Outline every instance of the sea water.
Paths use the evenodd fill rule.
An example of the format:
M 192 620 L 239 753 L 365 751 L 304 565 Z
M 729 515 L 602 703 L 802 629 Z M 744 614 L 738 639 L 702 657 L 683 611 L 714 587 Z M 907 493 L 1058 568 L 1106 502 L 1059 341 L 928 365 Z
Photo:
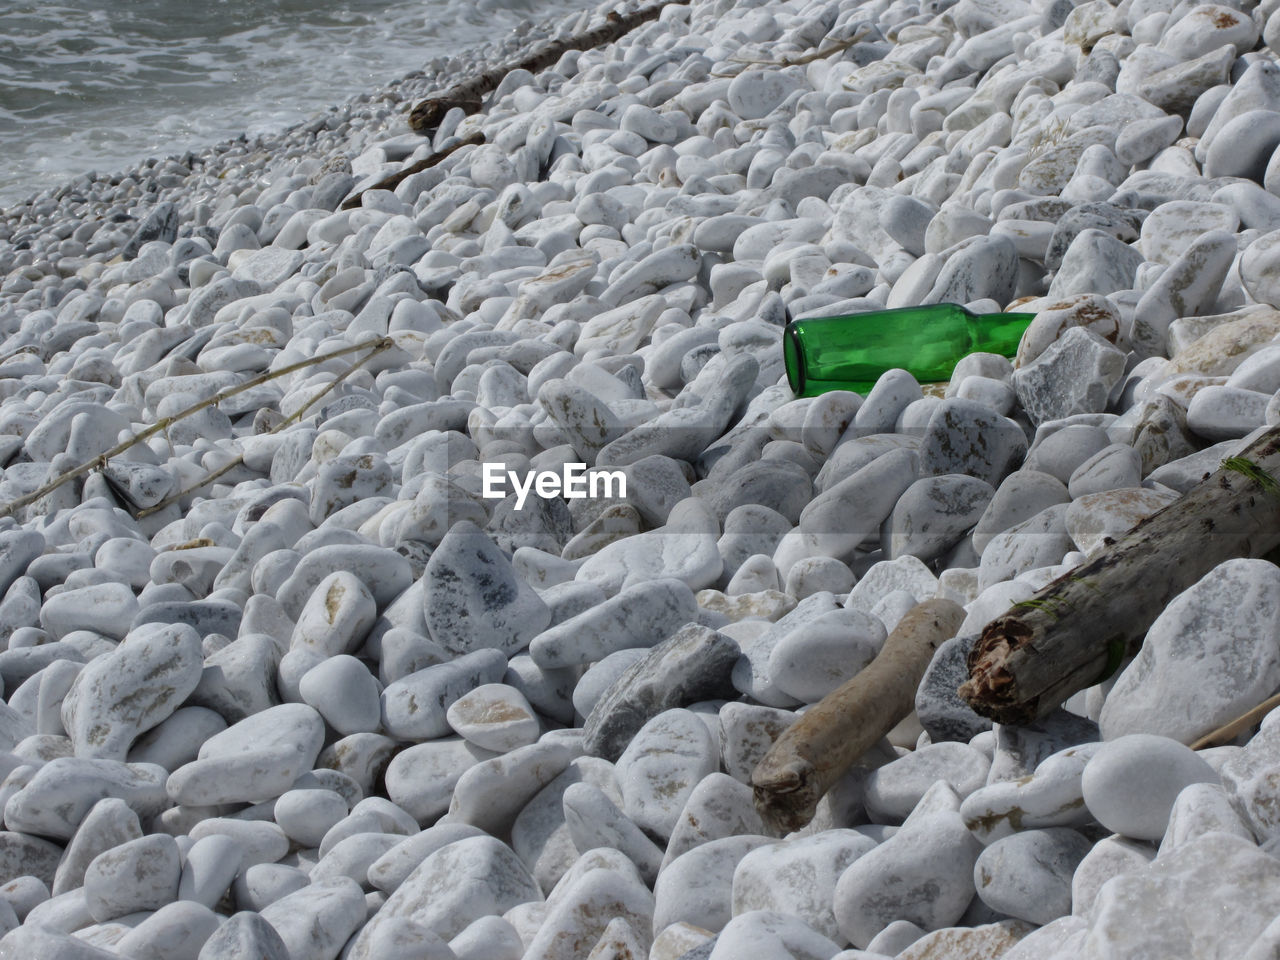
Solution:
M 250 135 L 282 129 L 348 97 L 422 68 L 429 60 L 498 39 L 523 21 L 550 19 L 589 5 L 587 0 L 62 0 L 50 3 L 27 0 L 0 0 L 0 204 L 11 203 L 90 170 L 108 174 L 150 156 L 166 156 L 246 133 Z

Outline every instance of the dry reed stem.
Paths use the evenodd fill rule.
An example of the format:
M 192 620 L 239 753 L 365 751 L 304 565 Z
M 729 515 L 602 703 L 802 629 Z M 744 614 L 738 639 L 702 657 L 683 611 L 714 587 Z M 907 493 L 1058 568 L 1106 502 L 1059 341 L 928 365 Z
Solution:
M 373 346 L 370 352 L 322 387 L 301 407 L 270 430 L 267 435 L 276 434 L 302 419 L 308 410 L 373 358 L 392 344 L 390 337 L 360 345 L 364 347 Z M 141 519 L 161 510 L 208 485 L 244 462 L 244 456 L 242 452 L 227 463 L 208 473 L 197 483 L 169 496 L 157 503 L 136 513 L 136 518 Z
M 119 455 L 138 443 L 167 429 L 175 423 L 204 409 L 216 405 L 224 400 L 262 384 L 338 357 L 373 348 L 370 357 L 394 344 L 390 338 L 380 338 L 336 350 L 289 365 L 279 370 L 263 374 L 235 387 L 228 388 L 173 415 L 162 419 L 139 431 L 109 450 L 67 471 L 30 493 L 0 505 L 0 517 L 13 514 L 17 509 L 27 506 L 56 489 L 96 467 L 102 469 L 111 458 Z
M 1233 739 L 1240 733 L 1259 722 L 1269 713 L 1280 705 L 1280 694 L 1276 694 L 1235 719 L 1221 726 L 1193 742 L 1190 748 L 1197 750 L 1218 745 Z

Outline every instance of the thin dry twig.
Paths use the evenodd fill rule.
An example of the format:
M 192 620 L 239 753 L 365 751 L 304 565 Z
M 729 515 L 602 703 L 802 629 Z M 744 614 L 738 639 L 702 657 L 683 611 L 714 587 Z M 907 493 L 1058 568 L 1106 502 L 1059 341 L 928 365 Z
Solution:
M 1193 742 L 1190 748 L 1197 750 L 1222 744 L 1234 739 L 1240 733 L 1258 723 L 1275 708 L 1280 707 L 1280 692 L 1259 704 L 1239 717 L 1221 726 Z
M 302 419 L 308 410 L 377 355 L 393 344 L 389 337 L 360 346 L 373 346 L 369 353 L 322 387 L 302 406 L 270 430 L 267 435 L 278 433 Z M 208 473 L 198 482 L 165 498 L 152 506 L 137 512 L 135 516 L 140 519 L 160 511 L 213 482 L 243 463 L 244 457 L 243 452 L 225 464 Z
M 762 60 L 734 57 L 728 58 L 728 62 L 753 66 L 763 66 L 783 68 L 791 66 L 804 65 L 819 60 L 848 49 L 866 36 L 860 31 L 855 37 L 836 42 L 826 49 L 818 49 L 796 57 L 783 57 L 776 60 Z M 725 78 L 737 76 L 738 73 L 721 73 L 711 73 L 714 78 Z
M 335 358 L 376 347 L 375 353 L 386 349 L 394 343 L 388 338 L 380 338 L 336 350 L 291 364 L 276 371 L 268 372 L 236 386 L 228 388 L 177 413 L 162 419 L 135 433 L 109 450 L 66 471 L 34 491 L 0 505 L 0 516 L 12 515 L 17 509 L 27 506 L 60 487 L 95 468 L 102 469 L 111 458 L 119 455 L 138 443 L 166 430 L 175 423 L 200 411 L 262 384 Z

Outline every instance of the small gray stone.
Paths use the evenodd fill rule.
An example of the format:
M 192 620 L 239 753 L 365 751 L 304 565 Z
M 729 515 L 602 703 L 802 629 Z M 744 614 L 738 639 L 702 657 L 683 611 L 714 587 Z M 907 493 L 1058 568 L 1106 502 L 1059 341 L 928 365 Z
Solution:
M 1058 564 L 1074 545 L 1066 524 L 1066 517 L 1070 509 L 1068 505 L 1056 504 L 994 536 L 983 549 L 979 569 L 978 588 L 983 590 L 1005 581 L 1011 580 L 1028 571 Z
M 991 720 L 979 715 L 956 693 L 957 689 L 969 676 L 967 657 L 978 637 L 974 634 L 954 637 L 944 642 L 935 652 L 917 690 L 915 701 L 915 709 L 920 722 L 933 742 L 950 741 L 967 741 L 982 731 L 991 729 Z
M 911 485 L 899 499 L 888 521 L 888 535 L 882 544 L 886 556 L 891 560 L 909 554 L 927 562 L 937 559 L 953 547 L 980 519 L 995 493 L 990 483 L 977 478 L 960 475 L 942 475 L 922 478 Z
M 719 753 L 726 773 L 745 784 L 750 783 L 751 773 L 775 741 L 796 720 L 796 715 L 791 711 L 751 704 L 734 702 L 723 705 L 719 713 Z
M 1062 261 L 1049 287 L 1048 296 L 1055 299 L 1061 299 L 1072 295 L 1090 293 L 1106 295 L 1122 290 L 1132 289 L 1134 277 L 1144 258 L 1137 250 L 1104 231 L 1091 227 L 1080 231 L 1070 243 L 1062 257 Z
M 942 812 L 920 819 L 854 861 L 843 873 L 835 887 L 834 912 L 841 934 L 857 947 L 865 947 L 878 933 L 895 920 L 906 919 L 929 931 L 956 924 L 974 895 L 973 868 L 982 847 L 966 828 L 958 813 Z
M 1047 433 L 1038 432 L 1022 468 L 1050 474 L 1066 484 L 1077 467 L 1109 444 L 1108 434 L 1100 428 L 1080 423 L 1072 423 Z
M 797 917 L 813 930 L 835 941 L 841 938 L 832 907 L 836 882 L 847 867 L 859 857 L 875 849 L 874 841 L 853 829 L 827 830 L 816 836 L 798 838 L 752 850 L 738 862 L 733 874 L 732 895 L 733 914 L 738 915 L 755 909 Z
M 447 662 L 424 668 L 388 685 L 382 692 L 382 726 L 392 736 L 415 741 L 431 740 L 451 733 L 446 713 L 451 704 L 481 684 L 501 682 L 507 669 L 507 660 L 500 651 L 489 648 L 482 648 Z
M 669 838 L 688 797 L 696 785 L 706 776 L 715 771 L 719 764 L 719 747 L 707 726 L 696 714 L 684 709 L 665 710 L 651 719 L 638 731 L 618 760 L 617 768 L 623 799 L 622 810 L 639 826 L 655 836 Z
M 541 666 L 548 668 L 571 666 L 598 661 L 622 649 L 653 646 L 696 617 L 697 606 L 692 591 L 681 580 L 661 579 L 638 584 L 564 622 L 549 628 L 536 636 L 530 644 L 530 656 Z
M 501 913 L 520 903 L 542 900 L 542 894 L 519 858 L 504 844 L 488 835 L 454 841 L 428 855 L 391 895 L 372 921 L 365 926 L 355 941 L 356 948 L 370 937 L 378 925 L 397 918 L 407 919 L 426 927 L 442 937 L 452 938 L 479 917 Z
M 962 799 L 985 784 L 990 763 L 984 755 L 964 743 L 944 742 L 926 746 L 871 772 L 866 780 L 865 797 L 868 812 L 876 822 L 892 822 L 905 820 L 928 790 L 939 780 L 946 782 Z
M 1251 827 L 1256 835 L 1265 841 L 1273 841 L 1280 833 L 1280 815 L 1278 815 L 1276 779 L 1275 771 L 1280 764 L 1280 730 L 1273 721 L 1269 723 L 1264 720 L 1261 730 L 1250 741 L 1239 754 L 1229 759 L 1221 768 L 1221 780 L 1232 806 Z
M 714 840 L 746 834 L 763 834 L 764 825 L 754 806 L 750 786 L 723 773 L 713 772 L 699 782 L 690 794 L 672 832 L 663 860 L 663 868 L 680 855 L 701 844 Z
M 62 704 L 63 723 L 76 746 L 77 756 L 124 760 L 136 737 L 166 719 L 195 688 L 201 677 L 203 658 L 200 636 L 189 626 L 178 624 L 171 626 L 152 625 L 133 631 L 112 653 L 95 658 L 78 675 Z
M 1147 865 L 1103 884 L 1094 905 L 1090 938 L 1106 944 L 1118 956 L 1137 956 L 1144 952 L 1157 956 L 1185 955 L 1192 950 L 1220 951 L 1222 956 L 1245 956 L 1249 946 L 1260 936 L 1280 909 L 1280 865 L 1247 840 L 1227 834 L 1215 833 L 1198 838 Z M 1202 939 L 1206 924 L 1213 926 L 1212 945 Z
M 1251 110 L 1237 116 L 1222 126 L 1213 139 L 1206 153 L 1204 168 L 1206 177 L 1242 177 L 1261 184 L 1269 161 L 1280 141 L 1280 112 L 1273 110 Z
M 967 303 L 981 299 L 990 299 L 1004 305 L 1014 298 L 1018 276 L 1018 253 L 1014 242 L 1006 236 L 991 235 L 982 237 L 972 237 L 953 246 L 932 288 L 925 298 L 925 303 Z
M 1239 269 L 1242 285 L 1256 301 L 1274 306 L 1280 306 L 1280 284 L 1277 280 L 1277 267 L 1280 263 L 1280 229 L 1266 233 L 1252 241 L 1241 256 Z
M 200 951 L 199 960 L 290 960 L 290 954 L 284 942 L 274 928 L 257 913 L 245 911 L 233 915 L 221 924 L 208 939 Z
M 452 527 L 431 556 L 424 577 L 427 582 L 424 607 L 432 638 L 448 651 L 461 655 L 478 649 L 495 648 L 509 655 L 520 650 L 541 630 L 549 624 L 550 614 L 533 589 L 517 577 L 510 562 L 481 530 L 469 521 L 462 521 Z
M 666 865 L 659 876 L 655 887 L 654 928 L 660 930 L 680 921 L 688 922 L 714 933 L 723 928 L 732 916 L 732 883 L 735 869 L 742 859 L 753 850 L 778 842 L 766 836 L 733 836 L 704 843 L 686 852 Z
M 689 624 L 657 646 L 641 660 L 631 666 L 598 700 L 584 726 L 584 746 L 589 754 L 615 761 L 645 722 L 665 710 L 705 700 L 734 695 L 730 675 L 741 654 L 738 644 L 721 634 L 704 626 Z
M 1071 828 L 1058 827 L 1023 831 L 996 841 L 986 848 L 977 859 L 974 878 L 978 896 L 990 907 L 1000 913 L 1041 925 L 1071 913 L 1072 877 L 1077 866 L 1091 848 L 1089 840 Z
M 1027 448 L 1025 436 L 1016 424 L 982 405 L 967 400 L 954 398 L 943 400 L 930 416 L 920 447 L 920 475 L 925 477 L 958 474 L 974 477 L 994 486 L 1022 460 Z
M 1077 466 L 1068 479 L 1068 491 L 1073 499 L 1095 493 L 1138 486 L 1141 479 L 1141 458 L 1129 444 L 1117 443 L 1106 446 Z
M 1066 529 L 1077 549 L 1092 555 L 1109 540 L 1117 540 L 1140 522 L 1176 500 L 1177 495 L 1169 491 L 1133 487 L 1088 494 L 1073 501 L 1066 511 L 1064 519 Z
M 783 693 L 805 703 L 814 703 L 857 674 L 879 653 L 886 636 L 885 626 L 875 617 L 858 609 L 841 609 L 826 613 L 814 620 L 805 622 L 784 633 L 776 641 L 768 658 L 768 676 Z
M 174 838 L 166 834 L 154 834 L 129 841 L 99 855 L 89 865 L 85 872 L 84 887 L 87 907 L 91 916 L 100 923 L 137 911 L 156 910 L 177 898 L 181 868 L 178 846 Z
M 1014 381 L 1020 401 L 1034 423 L 1065 418 L 1074 414 L 1100 412 L 1106 409 L 1110 392 L 1124 375 L 1125 354 L 1096 334 L 1077 326 L 1070 329 L 1032 363 L 1018 370 Z

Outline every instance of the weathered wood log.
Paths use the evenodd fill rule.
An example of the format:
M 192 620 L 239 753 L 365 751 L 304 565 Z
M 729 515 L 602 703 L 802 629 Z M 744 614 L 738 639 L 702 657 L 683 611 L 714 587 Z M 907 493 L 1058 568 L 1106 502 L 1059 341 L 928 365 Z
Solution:
M 958 690 L 976 712 L 1004 724 L 1025 724 L 1049 712 L 1073 694 L 1111 675 L 1125 657 L 1136 653 L 1151 624 L 1172 599 L 1221 563 L 1232 558 L 1264 556 L 1280 542 L 1280 427 L 1272 428 L 1173 503 L 1145 519 L 1090 560 L 1068 572 L 986 625 L 967 659 L 971 677 Z
M 782 833 L 798 830 L 812 819 L 819 800 L 861 756 L 913 711 L 917 687 L 937 647 L 957 633 L 966 613 L 959 605 L 944 599 L 929 599 L 913 608 L 897 625 L 874 660 L 858 674 L 806 711 L 775 743 L 753 771 L 752 780 L 755 807 L 770 828 Z
M 574 36 L 547 41 L 526 56 L 500 64 L 457 83 L 446 89 L 417 103 L 410 112 L 409 124 L 416 132 L 425 133 L 437 127 L 450 108 L 459 107 L 469 114 L 481 110 L 484 95 L 496 89 L 506 75 L 519 68 L 534 73 L 552 66 L 567 52 L 574 50 L 586 50 L 614 42 L 635 28 L 658 17 L 667 3 L 682 4 L 690 0 L 667 0 L 624 14 L 610 11 L 604 24 Z

